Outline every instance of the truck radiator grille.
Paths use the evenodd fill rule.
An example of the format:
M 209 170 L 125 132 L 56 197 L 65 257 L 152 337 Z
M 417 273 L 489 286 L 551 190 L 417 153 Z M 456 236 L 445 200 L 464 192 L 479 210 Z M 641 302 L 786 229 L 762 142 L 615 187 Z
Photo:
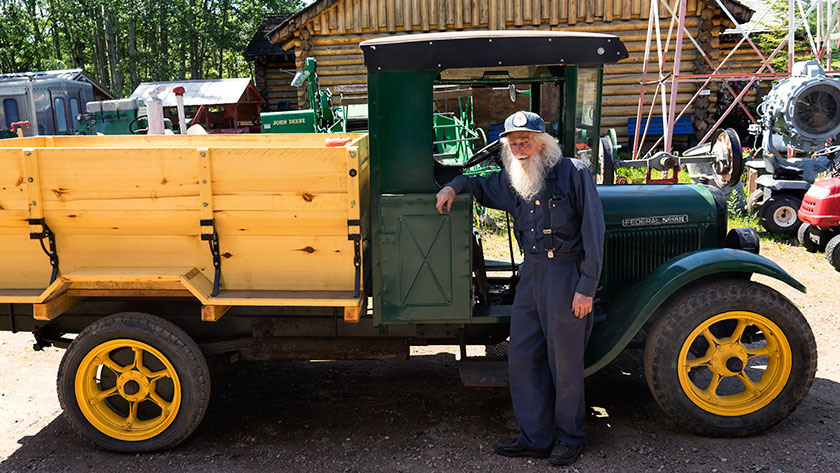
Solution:
M 699 229 L 693 228 L 676 228 L 670 229 L 641 230 L 611 233 L 607 234 L 605 238 L 604 265 L 600 284 L 612 288 L 616 284 L 635 282 L 645 277 L 664 262 L 678 255 L 699 249 L 700 235 Z

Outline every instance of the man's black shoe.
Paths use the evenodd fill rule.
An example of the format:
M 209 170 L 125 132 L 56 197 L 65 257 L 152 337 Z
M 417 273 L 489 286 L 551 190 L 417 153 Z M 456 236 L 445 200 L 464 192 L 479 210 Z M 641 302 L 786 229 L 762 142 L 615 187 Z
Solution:
M 550 453 L 549 460 L 552 465 L 571 465 L 577 461 L 584 446 L 570 446 L 561 442 L 557 442 Z
M 508 457 L 520 457 L 541 458 L 545 458 L 549 456 L 549 452 L 543 452 L 531 450 L 519 444 L 518 440 L 514 437 L 509 439 L 504 439 L 497 441 L 493 447 L 494 452 L 500 455 Z

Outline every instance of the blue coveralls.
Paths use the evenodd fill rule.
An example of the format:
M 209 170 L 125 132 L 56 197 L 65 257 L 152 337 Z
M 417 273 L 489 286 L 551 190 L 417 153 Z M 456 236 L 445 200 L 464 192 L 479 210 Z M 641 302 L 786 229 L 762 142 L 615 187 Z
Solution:
M 572 446 L 584 445 L 583 425 L 586 411 L 584 395 L 584 351 L 593 323 L 592 315 L 579 319 L 573 315 L 572 303 L 575 292 L 594 297 L 601 269 L 605 226 L 602 206 L 589 169 L 578 159 L 564 158 L 546 174 L 546 190 L 532 202 L 525 201 L 513 190 L 505 169 L 486 178 L 459 176 L 448 184 L 458 193 L 469 190 L 483 206 L 508 211 L 513 217 L 516 238 L 525 255 L 511 313 L 509 360 L 510 389 L 515 415 L 520 428 L 519 444 L 531 450 L 548 452 L 556 441 Z

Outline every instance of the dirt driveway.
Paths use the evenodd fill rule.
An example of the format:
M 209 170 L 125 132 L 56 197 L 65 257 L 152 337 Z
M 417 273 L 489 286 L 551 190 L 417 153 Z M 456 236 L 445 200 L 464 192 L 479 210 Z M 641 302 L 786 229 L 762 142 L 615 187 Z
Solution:
M 422 354 L 404 362 L 241 363 L 218 367 L 214 372 L 213 399 L 204 421 L 189 439 L 172 451 L 141 455 L 121 455 L 101 451 L 77 436 L 61 416 L 55 392 L 55 377 L 62 350 L 31 351 L 31 335 L 2 333 L 0 337 L 0 471 L 118 471 L 123 472 L 230 471 L 332 472 L 555 471 L 543 460 L 504 459 L 489 452 L 495 439 L 513 434 L 509 395 L 505 389 L 461 387 L 452 347 L 423 348 Z M 806 296 L 781 284 L 760 278 L 792 299 L 807 316 L 817 339 L 819 354 L 818 375 L 807 399 L 788 419 L 761 436 L 741 439 L 711 439 L 695 437 L 679 430 L 654 402 L 645 383 L 640 352 L 627 352 L 605 369 L 587 379 L 587 398 L 591 413 L 587 421 L 588 447 L 572 471 L 593 472 L 751 472 L 840 472 L 840 307 L 836 290 L 840 279 L 820 255 L 807 254 L 803 249 L 769 243 L 761 250 L 810 288 Z

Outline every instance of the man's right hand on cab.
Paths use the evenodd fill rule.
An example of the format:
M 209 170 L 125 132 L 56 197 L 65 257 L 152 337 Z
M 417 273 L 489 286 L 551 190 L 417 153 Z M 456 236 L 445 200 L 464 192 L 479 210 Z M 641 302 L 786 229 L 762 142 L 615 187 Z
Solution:
M 451 187 L 445 186 L 437 193 L 436 197 L 437 201 L 436 206 L 437 210 L 442 214 L 449 211 L 455 198 L 456 194 L 455 190 Z

